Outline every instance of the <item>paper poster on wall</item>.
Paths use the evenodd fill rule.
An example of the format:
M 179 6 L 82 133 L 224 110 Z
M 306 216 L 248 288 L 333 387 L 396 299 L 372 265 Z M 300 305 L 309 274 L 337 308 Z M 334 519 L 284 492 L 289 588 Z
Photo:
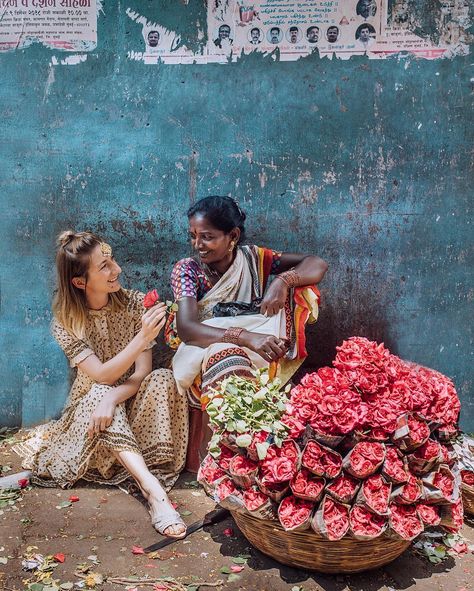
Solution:
M 231 57 L 256 51 L 265 53 L 276 52 L 281 61 L 294 60 L 307 55 L 317 49 L 320 56 L 336 56 L 342 58 L 367 54 L 369 58 L 382 58 L 400 52 L 409 52 L 425 58 L 434 58 L 444 56 L 453 44 L 459 43 L 462 32 L 453 28 L 451 38 L 445 33 L 450 23 L 468 18 L 468 6 L 464 0 L 452 0 L 442 1 L 442 18 L 439 24 L 441 33 L 440 43 L 435 46 L 429 40 L 419 37 L 412 32 L 416 27 L 407 0 L 301 0 L 293 2 L 286 0 L 209 0 L 208 5 L 208 61 L 226 62 Z
M 0 51 L 19 49 L 30 45 L 35 42 L 39 42 L 51 48 L 75 52 L 89 51 L 95 48 L 97 44 L 97 11 L 101 4 L 101 0 L 46 0 L 0 0 Z

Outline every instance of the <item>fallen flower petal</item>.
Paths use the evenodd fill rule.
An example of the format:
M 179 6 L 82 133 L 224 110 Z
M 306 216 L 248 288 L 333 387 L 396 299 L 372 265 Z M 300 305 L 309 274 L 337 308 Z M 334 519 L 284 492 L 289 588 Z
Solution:
M 24 479 L 20 479 L 18 480 L 18 484 L 20 487 L 22 489 L 26 488 L 29 484 L 29 479 L 25 478 Z
M 234 535 L 234 531 L 233 529 L 229 527 L 230 528 L 226 528 L 223 532 L 224 535 L 228 537 L 233 537 Z
M 64 563 L 65 559 L 65 555 L 62 553 L 55 553 L 53 557 L 57 562 Z
M 143 548 L 139 546 L 133 546 L 132 549 L 132 554 L 139 555 L 141 555 L 145 553 Z
M 80 500 L 78 496 L 71 495 L 69 498 L 69 501 L 73 503 L 78 501 Z
M 230 569 L 233 573 L 237 573 L 241 572 L 244 568 L 244 566 L 235 565 L 231 565 L 230 568 Z

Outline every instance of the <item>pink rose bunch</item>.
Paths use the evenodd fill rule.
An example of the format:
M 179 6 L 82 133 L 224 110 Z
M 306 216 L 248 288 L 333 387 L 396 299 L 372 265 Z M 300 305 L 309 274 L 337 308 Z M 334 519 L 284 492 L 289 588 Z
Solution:
M 279 521 L 285 530 L 289 531 L 297 529 L 307 529 L 310 524 L 310 519 L 313 509 L 313 505 L 312 503 L 294 496 L 288 496 L 279 504 L 278 513 Z
M 270 446 L 267 452 L 265 459 L 260 462 L 260 474 L 264 482 L 268 484 L 276 484 L 290 481 L 294 476 L 298 470 L 299 466 L 299 450 L 296 444 L 290 440 L 286 440 L 280 448 L 275 445 Z
M 425 525 L 432 526 L 436 526 L 440 524 L 441 518 L 440 509 L 438 506 L 419 503 L 416 507 L 417 512 L 422 521 Z
M 392 530 L 402 538 L 406 540 L 411 540 L 418 536 L 423 531 L 424 527 L 422 522 L 419 516 L 415 505 L 400 505 L 392 503 L 390 507 L 390 525 Z
M 244 504 L 247 510 L 252 511 L 256 511 L 268 502 L 269 497 L 256 488 L 249 488 L 243 492 L 243 498 Z
M 409 475 L 405 464 L 396 448 L 392 447 L 387 447 L 386 452 L 385 461 L 383 466 L 382 473 L 386 479 L 394 483 L 398 484 L 407 482 Z
M 350 512 L 350 529 L 353 535 L 358 539 L 371 539 L 379 536 L 386 529 L 387 523 L 387 518 L 373 513 L 365 507 L 360 505 L 355 505 Z
M 319 509 L 315 514 L 311 524 L 314 531 L 322 535 L 332 541 L 336 541 L 342 538 L 347 532 L 349 528 L 349 507 L 336 501 L 330 497 L 326 496 L 323 500 Z
M 347 505 L 355 496 L 361 485 L 361 481 L 343 472 L 329 484 L 326 486 L 326 492 L 336 500 Z
M 302 465 L 314 474 L 321 477 L 334 478 L 340 473 L 342 465 L 342 459 L 340 454 L 313 441 L 309 441 L 304 450 L 302 458 Z
M 294 496 L 308 500 L 311 500 L 315 502 L 320 500 L 324 490 L 326 482 L 323 478 L 317 477 L 303 467 L 294 477 L 290 483 L 290 486 Z
M 383 462 L 385 457 L 385 446 L 377 442 L 358 442 L 349 453 L 344 460 L 344 467 L 349 473 L 358 478 L 365 478 L 376 472 Z
M 374 513 L 381 515 L 386 515 L 388 512 L 389 502 L 391 491 L 391 485 L 384 480 L 381 475 L 377 474 L 369 477 L 363 482 L 358 498 L 360 498 L 361 503 Z

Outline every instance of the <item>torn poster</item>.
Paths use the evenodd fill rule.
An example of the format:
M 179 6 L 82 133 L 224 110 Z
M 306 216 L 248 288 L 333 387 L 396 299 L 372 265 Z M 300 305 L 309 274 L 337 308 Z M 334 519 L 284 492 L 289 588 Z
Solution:
M 142 26 L 141 46 L 129 52 L 128 58 L 152 64 L 214 63 L 225 63 L 235 61 L 243 55 L 258 52 L 281 61 L 296 60 L 311 54 L 346 59 L 354 55 L 366 55 L 371 59 L 384 58 L 400 53 L 408 53 L 424 58 L 450 57 L 468 53 L 469 8 L 467 0 L 440 0 L 440 10 L 436 23 L 439 39 L 436 43 L 413 32 L 422 28 L 414 15 L 412 2 L 404 0 L 207 0 L 207 32 L 200 29 L 195 32 L 200 50 L 191 51 L 182 44 L 178 33 L 162 27 L 156 18 L 152 20 L 128 8 L 126 12 L 131 19 Z
M 80 52 L 90 51 L 97 46 L 97 11 L 101 6 L 101 1 L 91 0 L 0 0 L 0 51 L 24 48 L 34 43 L 39 42 L 53 49 Z

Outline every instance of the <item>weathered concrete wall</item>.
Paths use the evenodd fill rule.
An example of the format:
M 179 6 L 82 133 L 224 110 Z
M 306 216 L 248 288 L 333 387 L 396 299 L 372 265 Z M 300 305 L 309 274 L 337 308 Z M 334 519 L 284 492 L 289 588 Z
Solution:
M 77 66 L 50 66 L 51 51 L 37 45 L 0 57 L 2 215 L 0 219 L 1 256 L 1 309 L 0 424 L 33 424 L 58 413 L 68 392 L 67 365 L 49 332 L 55 234 L 64 228 L 91 229 L 102 233 L 112 243 L 124 271 L 125 285 L 145 289 L 155 286 L 169 295 L 168 277 L 174 261 L 188 253 L 184 212 L 192 200 L 209 194 L 232 194 L 248 213 L 249 240 L 283 250 L 315 252 L 329 261 L 330 270 L 323 286 L 324 305 L 318 325 L 311 332 L 309 365 L 328 364 L 342 338 L 355 334 L 382 340 L 398 355 L 438 369 L 454 378 L 463 401 L 462 427 L 474 431 L 474 405 L 469 397 L 472 384 L 472 233 L 470 222 L 472 183 L 472 108 L 470 56 L 433 62 L 413 59 L 328 61 L 312 56 L 295 63 L 280 63 L 254 55 L 230 65 L 149 66 L 126 60 L 129 39 L 141 31 L 111 1 L 99 21 L 99 47 Z M 205 20 L 205 6 L 199 2 L 168 8 L 161 21 L 189 37 L 197 19 Z M 148 2 L 146 10 L 160 12 Z

